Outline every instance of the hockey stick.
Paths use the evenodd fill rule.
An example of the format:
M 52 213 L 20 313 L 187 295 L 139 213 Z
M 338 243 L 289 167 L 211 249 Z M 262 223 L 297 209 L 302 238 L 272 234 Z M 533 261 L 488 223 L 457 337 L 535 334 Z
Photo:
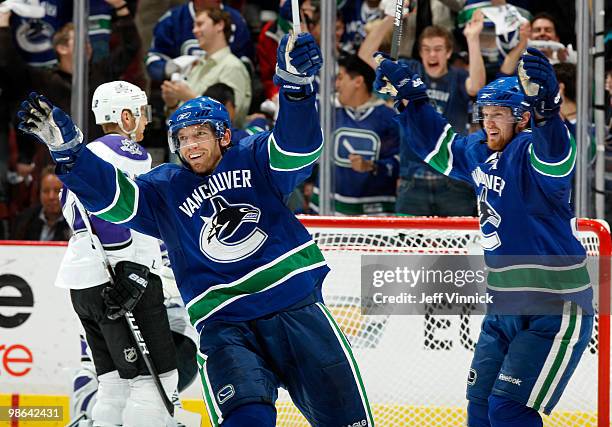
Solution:
M 292 14 L 292 27 L 294 35 L 295 36 L 296 36 L 301 33 L 300 12 L 299 0 L 291 0 Z
M 153 379 L 156 388 L 161 398 L 166 409 L 171 416 L 174 417 L 174 406 L 170 401 L 164 390 L 158 373 L 151 358 L 145 341 L 132 313 L 129 311 L 124 315 L 133 337 L 135 340 L 142 356 L 148 371 Z M 89 219 L 88 213 L 75 194 L 75 203 L 91 239 L 93 245 L 101 257 L 106 272 L 107 272 L 112 287 L 115 282 L 115 276 L 105 251 L 103 248 L 100 240 L 95 238 L 97 235 Z
M 399 54 L 399 49 L 401 41 L 402 35 L 403 13 L 404 4 L 404 0 L 395 0 L 395 12 L 394 19 L 392 40 L 391 45 L 391 50 L 390 54 L 393 61 L 397 61 Z

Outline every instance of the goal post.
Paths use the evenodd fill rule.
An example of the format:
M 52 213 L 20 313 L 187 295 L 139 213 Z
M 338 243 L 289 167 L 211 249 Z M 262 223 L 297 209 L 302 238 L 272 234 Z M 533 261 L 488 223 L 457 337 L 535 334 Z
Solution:
M 387 315 L 361 315 L 360 261 L 363 254 L 476 254 L 480 249 L 479 224 L 477 218 L 357 217 L 301 216 L 300 220 L 306 226 L 321 249 L 332 270 L 322 287 L 325 301 L 351 343 L 360 368 L 377 425 L 382 426 L 448 427 L 465 425 L 465 390 L 468 371 L 482 316 L 471 314 L 449 316 Z M 610 258 L 612 252 L 611 238 L 605 223 L 581 218 L 578 222 L 579 237 L 589 256 L 598 256 L 596 298 L 597 315 L 592 339 L 561 400 L 551 415 L 543 418 L 546 427 L 602 427 L 610 425 Z M 281 392 L 277 405 L 279 426 L 308 426 L 292 404 L 286 392 Z

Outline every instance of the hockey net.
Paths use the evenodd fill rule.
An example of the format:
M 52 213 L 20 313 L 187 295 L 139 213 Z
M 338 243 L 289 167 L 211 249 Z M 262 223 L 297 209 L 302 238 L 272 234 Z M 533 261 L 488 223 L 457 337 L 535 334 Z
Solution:
M 475 315 L 437 316 L 393 315 L 389 316 L 361 315 L 360 296 L 360 256 L 373 253 L 404 254 L 422 253 L 441 254 L 480 254 L 478 223 L 475 218 L 401 218 L 301 217 L 302 223 L 309 229 L 331 268 L 323 289 L 326 303 L 351 343 L 354 354 L 358 362 L 376 424 L 385 427 L 395 426 L 436 427 L 465 425 L 466 411 L 465 389 L 468 372 L 482 317 Z M 545 426 L 572 427 L 609 426 L 610 388 L 610 315 L 597 315 L 592 339 L 562 398 L 551 416 L 543 416 Z M 596 289 L 596 305 L 602 313 L 610 313 L 610 234 L 602 223 L 592 220 L 579 220 L 580 238 L 590 256 L 600 255 L 598 266 L 599 285 Z M 292 403 L 287 393 L 282 389 L 277 404 L 279 426 L 305 426 L 309 425 Z

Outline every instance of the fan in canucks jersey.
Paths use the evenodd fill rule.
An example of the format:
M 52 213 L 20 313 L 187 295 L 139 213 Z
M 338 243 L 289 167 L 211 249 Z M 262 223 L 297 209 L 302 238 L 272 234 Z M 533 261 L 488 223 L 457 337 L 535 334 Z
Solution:
M 521 59 L 520 78 L 508 77 L 499 79 L 482 88 L 477 97 L 477 118 L 482 120 L 484 129 L 463 138 L 427 102 L 426 88 L 418 75 L 414 75 L 405 67 L 385 58 L 378 68 L 375 87 L 386 92 L 396 91 L 395 99 L 401 112 L 397 118 L 412 148 L 427 163 L 440 172 L 473 185 L 478 199 L 482 240 L 486 263 L 489 268 L 488 286 L 494 302 L 483 322 L 470 371 L 467 390 L 469 426 L 542 427 L 539 411 L 549 414 L 558 401 L 588 342 L 592 329 L 592 290 L 585 264 L 585 251 L 575 236 L 576 222 L 569 204 L 571 181 L 576 155 L 576 144 L 559 116 L 559 86 L 551 65 L 540 51 L 530 48 Z
M 375 76 L 374 70 L 356 55 L 347 55 L 339 59 L 339 68 L 336 80 L 337 104 L 335 109 L 334 156 L 334 209 L 336 213 L 347 215 L 364 215 L 387 214 L 395 212 L 395 196 L 399 165 L 399 131 L 397 123 L 393 120 L 394 111 L 386 105 L 384 101 L 371 93 Z M 310 206 L 314 211 L 318 213 L 319 189 L 315 186 Z
M 285 205 L 284 200 L 299 182 L 309 176 L 322 148 L 322 136 L 312 83 L 322 64 L 321 51 L 310 34 L 286 35 L 279 44 L 275 81 L 280 87 L 279 117 L 273 130 L 249 136 L 232 147 L 229 116 L 222 104 L 202 96 L 183 104 L 169 119 L 169 144 L 172 151 L 179 154 L 182 165 L 164 164 L 133 180 L 84 149 L 71 118 L 35 93 L 22 106 L 20 127 L 48 145 L 62 180 L 98 217 L 162 239 L 166 244 L 179 289 L 191 319 L 200 335 L 198 360 L 207 411 L 213 426 L 274 426 L 276 419 L 275 402 L 280 385 L 287 389 L 299 409 L 313 426 L 374 425 L 367 398 L 349 343 L 322 301 L 321 286 L 329 269 L 321 253 L 306 230 Z

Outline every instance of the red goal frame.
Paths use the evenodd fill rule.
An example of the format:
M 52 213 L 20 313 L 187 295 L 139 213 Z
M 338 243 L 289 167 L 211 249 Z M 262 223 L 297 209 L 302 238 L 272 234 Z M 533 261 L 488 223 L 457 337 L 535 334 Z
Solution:
M 610 309 L 611 301 L 610 284 L 612 252 L 612 241 L 610 233 L 603 223 L 593 219 L 579 219 L 577 223 L 579 232 L 593 232 L 599 239 L 599 300 L 598 361 L 598 427 L 610 427 Z M 300 215 L 298 217 L 304 226 L 316 228 L 395 229 L 426 229 L 449 230 L 466 230 L 475 231 L 479 229 L 479 222 L 477 218 L 467 217 L 451 217 L 447 218 L 435 217 L 430 218 L 422 217 L 352 217 L 330 216 L 316 216 Z

